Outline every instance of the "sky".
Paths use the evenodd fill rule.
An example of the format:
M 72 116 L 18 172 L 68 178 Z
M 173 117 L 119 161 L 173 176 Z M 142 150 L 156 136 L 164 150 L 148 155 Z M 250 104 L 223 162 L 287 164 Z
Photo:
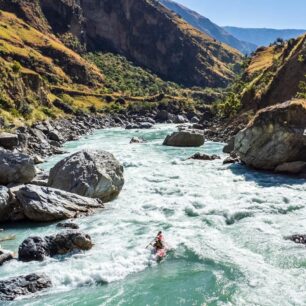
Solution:
M 217 24 L 221 26 L 257 27 L 261 28 L 292 29 L 306 29 L 306 0 L 173 0 L 198 12 L 202 15 L 210 19 Z

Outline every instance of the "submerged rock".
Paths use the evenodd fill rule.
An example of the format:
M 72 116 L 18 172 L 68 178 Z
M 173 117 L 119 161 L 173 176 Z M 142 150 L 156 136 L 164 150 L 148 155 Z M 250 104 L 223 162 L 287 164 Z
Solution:
M 175 132 L 170 135 L 167 136 L 163 143 L 163 145 L 167 146 L 182 147 L 199 147 L 203 145 L 205 141 L 203 132 L 198 130 L 180 130 L 182 131 Z
M 139 129 L 150 129 L 155 125 L 149 122 L 142 122 L 140 123 L 139 124 Z
M 43 222 L 60 220 L 73 218 L 83 213 L 90 213 L 93 209 L 102 208 L 104 207 L 100 199 L 92 199 L 80 196 L 75 194 L 52 188 L 42 186 L 30 185 L 26 185 L 18 190 L 16 193 L 17 200 L 19 201 L 21 209 L 26 218 L 33 221 Z
M 290 240 L 296 243 L 301 244 L 305 244 L 306 246 L 306 235 L 297 234 L 287 237 L 285 237 L 285 239 Z
M 70 221 L 66 221 L 68 222 L 62 222 L 57 224 L 57 227 L 61 228 L 74 229 L 79 229 L 79 225 Z
M 19 260 L 27 262 L 30 261 L 41 261 L 45 259 L 45 257 L 52 257 L 58 255 L 63 255 L 74 251 L 85 250 L 89 250 L 92 248 L 93 244 L 89 235 L 76 231 L 70 230 L 65 232 L 50 236 L 47 236 L 43 238 L 38 236 L 29 237 L 23 241 L 19 248 L 18 255 Z
M 207 161 L 211 161 L 219 159 L 221 159 L 220 156 L 214 155 L 210 155 L 198 153 L 195 154 L 188 159 L 200 160 Z
M 85 150 L 76 153 L 66 158 L 58 163 L 51 169 L 49 179 L 49 186 L 60 189 L 83 196 L 102 199 L 104 201 L 109 201 L 115 198 L 120 192 L 124 184 L 123 171 L 123 167 L 115 158 L 112 154 L 104 151 L 93 151 Z
M 147 142 L 143 139 L 138 137 L 134 137 L 130 140 L 130 144 L 140 143 L 144 143 Z
M 238 133 L 235 139 L 235 150 L 246 165 L 259 169 L 268 170 L 274 170 L 279 166 L 286 163 L 301 161 L 306 162 L 306 100 L 294 100 L 269 107 L 259 111 L 252 121 L 248 125 L 245 129 Z
M 4 150 L 0 150 L 0 184 L 7 185 L 11 183 L 28 183 L 36 176 L 36 171 L 33 159 L 29 156 L 24 154 L 18 153 L 14 153 L 10 151 Z
M 21 276 L 0 281 L 0 300 L 13 300 L 18 297 L 34 293 L 50 287 L 52 286 L 52 282 L 48 276 L 44 274 L 32 274 L 25 276 Z
M 13 258 L 13 253 L 9 251 L 3 250 L 0 249 L 0 266 L 4 264 L 4 263 L 13 259 L 14 257 Z

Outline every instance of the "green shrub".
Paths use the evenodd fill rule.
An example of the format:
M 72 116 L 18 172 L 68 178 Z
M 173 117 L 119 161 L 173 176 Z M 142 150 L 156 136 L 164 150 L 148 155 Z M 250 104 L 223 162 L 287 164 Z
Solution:
M 17 74 L 18 73 L 19 73 L 22 67 L 20 63 L 16 61 L 15 60 L 12 66 L 12 68 L 13 72 Z
M 72 105 L 73 105 L 74 101 L 74 100 L 71 96 L 67 94 L 62 94 L 64 95 L 60 95 L 62 96 L 60 97 L 63 103 L 64 102 L 65 104 Z
M 42 107 L 42 109 L 41 109 L 44 114 L 53 119 L 57 118 L 56 117 L 56 116 L 51 108 L 46 107 Z
M 87 55 L 87 59 L 94 63 L 99 68 L 100 68 L 105 77 L 105 87 L 100 90 L 101 93 L 109 93 L 118 92 L 123 95 L 136 96 L 149 96 L 156 95 L 160 93 L 166 93 L 171 94 L 181 87 L 176 84 L 164 81 L 149 71 L 139 67 L 130 62 L 124 57 L 119 55 L 115 55 L 111 53 L 91 53 Z
M 299 98 L 306 99 L 306 81 L 301 81 L 299 85 L 299 92 L 297 94 L 297 98 Z M 305 76 L 306 78 L 306 75 Z

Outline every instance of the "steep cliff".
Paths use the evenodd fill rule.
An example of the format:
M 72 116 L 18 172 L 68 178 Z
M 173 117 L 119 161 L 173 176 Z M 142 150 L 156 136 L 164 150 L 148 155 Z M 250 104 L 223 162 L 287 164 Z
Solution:
M 195 29 L 156 1 L 142 0 L 106 0 L 102 1 L 88 0 L 77 1 L 71 0 L 41 0 L 40 4 L 47 20 L 56 34 L 61 35 L 67 32 L 71 32 L 91 51 L 108 51 L 122 54 L 136 63 L 151 70 L 165 79 L 189 86 L 225 87 L 234 75 L 233 64 L 240 60 L 240 54 L 232 48 L 215 41 L 210 37 Z
M 243 110 L 254 109 L 259 109 L 271 105 L 284 102 L 295 97 L 299 91 L 301 82 L 305 81 L 306 69 L 306 34 L 296 39 L 292 39 L 287 42 L 281 42 L 270 47 L 258 49 L 251 59 L 243 77 L 245 85 L 241 98 Z

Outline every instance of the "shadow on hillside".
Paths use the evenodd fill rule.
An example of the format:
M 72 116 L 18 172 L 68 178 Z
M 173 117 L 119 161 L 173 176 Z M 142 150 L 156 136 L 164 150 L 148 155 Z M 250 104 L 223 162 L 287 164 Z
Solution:
M 291 177 L 293 176 L 288 176 L 265 171 L 261 171 L 250 168 L 242 164 L 234 164 L 229 167 L 233 174 L 243 176 L 246 181 L 251 181 L 255 182 L 259 186 L 268 188 L 269 187 L 274 187 L 287 185 L 291 186 L 298 185 L 302 186 L 302 185 L 306 184 L 306 179 Z

